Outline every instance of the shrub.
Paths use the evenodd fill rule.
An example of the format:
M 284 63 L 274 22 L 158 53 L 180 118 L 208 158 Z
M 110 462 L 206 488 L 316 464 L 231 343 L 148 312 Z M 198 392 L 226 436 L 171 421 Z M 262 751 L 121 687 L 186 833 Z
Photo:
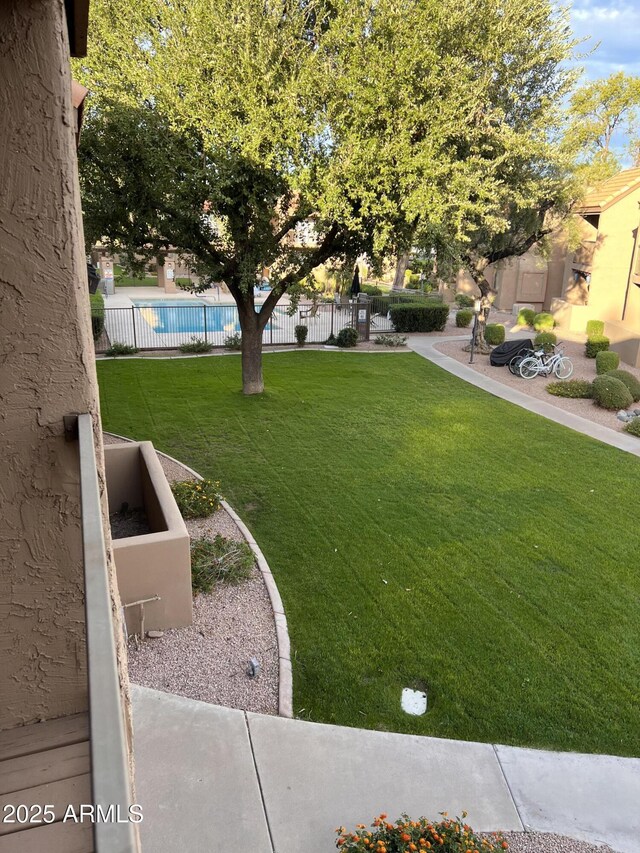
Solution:
M 132 355 L 137 353 L 138 349 L 133 346 L 117 342 L 113 342 L 109 348 L 105 351 L 105 355 L 112 357 Z
M 301 325 L 296 325 L 294 331 L 297 343 L 300 347 L 304 346 L 306 340 L 308 335 L 308 327 L 303 324 L 299 324 Z
M 532 327 L 536 316 L 536 312 L 532 309 L 524 308 L 519 311 L 517 319 L 517 326 L 525 326 Z
M 588 339 L 585 346 L 585 355 L 589 358 L 596 358 L 598 352 L 605 351 L 609 349 L 610 340 L 604 336 L 595 336 Z
M 326 345 L 331 346 L 337 346 L 337 339 L 333 333 L 332 332 L 325 342 Z
M 409 851 L 423 851 L 427 850 L 431 853 L 455 853 L 467 851 L 482 851 L 482 853 L 497 853 L 508 849 L 508 845 L 501 833 L 496 833 L 486 838 L 482 838 L 463 822 L 467 815 L 464 811 L 461 818 L 449 819 L 444 811 L 442 821 L 431 821 L 423 817 L 418 820 L 412 820 L 405 813 L 394 823 L 387 822 L 387 815 L 383 813 L 373 820 L 370 831 L 365 830 L 363 824 L 358 825 L 355 832 L 347 832 L 346 827 L 339 827 L 336 831 L 339 836 L 335 846 L 346 853 L 362 853 L 376 851 L 391 853 L 405 853 Z
M 634 402 L 640 401 L 640 382 L 634 375 L 627 371 L 615 369 L 608 372 L 606 376 L 619 380 L 627 387 L 632 397 Z
M 405 283 L 405 288 L 413 290 L 420 290 L 422 284 L 420 280 L 419 274 L 414 274 L 412 273 L 406 278 Z
M 552 332 L 539 332 L 534 339 L 534 345 L 537 347 L 542 347 L 545 352 L 551 352 L 553 348 L 557 343 L 557 336 Z
M 619 365 L 619 354 L 615 351 L 604 350 L 596 353 L 596 372 L 598 375 L 606 373 L 617 369 Z
M 196 336 L 191 336 L 190 342 L 179 345 L 179 350 L 183 353 L 210 353 L 213 349 L 213 345 L 202 339 Z
M 254 555 L 250 547 L 246 542 L 228 539 L 218 534 L 213 540 L 207 539 L 196 539 L 191 541 L 191 565 L 192 587 L 194 594 L 211 592 L 216 583 L 223 582 L 231 584 L 236 584 L 250 577 L 255 560 Z
M 588 338 L 596 337 L 600 337 L 604 335 L 604 322 L 599 320 L 588 320 L 586 326 L 586 333 Z
M 409 303 L 391 306 L 389 313 L 396 332 L 423 332 L 440 331 L 444 329 L 449 312 L 449 305 L 434 303 Z
M 456 317 L 456 326 L 459 328 L 467 328 L 470 324 L 473 318 L 473 311 L 466 309 L 462 309 L 457 312 Z
M 632 395 L 625 384 L 620 379 L 608 375 L 597 376 L 593 382 L 593 398 L 598 405 L 604 408 L 613 410 L 618 409 L 625 409 L 631 405 L 633 401 Z
M 374 342 L 375 344 L 390 347 L 399 347 L 406 344 L 407 338 L 405 335 L 393 334 L 380 334 L 375 337 Z
M 547 392 L 555 396 L 571 398 L 583 398 L 588 399 L 593 397 L 592 381 L 579 379 L 572 379 L 548 383 L 546 387 Z
M 505 327 L 501 324 L 486 324 L 484 337 L 487 344 L 494 346 L 503 343 L 505 339 Z
M 104 299 L 101 292 L 97 292 L 89 295 L 91 314 L 92 331 L 94 342 L 99 339 L 104 329 L 105 316 L 104 305 Z
M 224 341 L 224 348 L 232 350 L 242 350 L 242 339 L 240 333 L 234 333 L 234 334 L 227 336 Z
M 535 315 L 533 321 L 533 326 L 536 331 L 549 331 L 553 329 L 555 325 L 554 316 L 546 312 L 542 312 Z
M 475 300 L 472 296 L 465 294 L 461 293 L 457 293 L 454 299 L 459 308 L 473 308 Z
M 381 288 L 376 285 L 362 284 L 361 287 L 362 292 L 371 296 L 380 296 L 383 292 Z
M 635 417 L 634 419 L 626 423 L 624 427 L 625 431 L 637 437 L 640 437 L 640 417 Z
M 219 483 L 208 480 L 198 481 L 187 480 L 171 483 L 171 489 L 182 516 L 186 519 L 201 518 L 209 516 L 219 509 L 221 498 L 219 491 Z
M 356 346 L 358 341 L 358 332 L 353 327 L 346 327 L 341 329 L 337 336 L 336 343 L 338 347 L 347 348 L 351 348 Z

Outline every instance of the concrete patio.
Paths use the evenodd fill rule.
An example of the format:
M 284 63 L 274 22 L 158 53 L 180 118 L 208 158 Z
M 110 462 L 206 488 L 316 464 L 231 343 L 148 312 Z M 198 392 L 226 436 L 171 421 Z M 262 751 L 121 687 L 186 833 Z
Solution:
M 468 822 L 477 830 L 534 830 L 559 833 L 594 842 L 605 842 L 621 853 L 640 852 L 638 805 L 640 801 L 640 759 L 568 754 L 346 728 L 260 715 L 211 705 L 132 685 L 135 740 L 137 801 L 145 812 L 141 832 L 143 849 L 150 851 L 204 853 L 221 850 L 250 849 L 254 853 L 327 853 L 334 848 L 334 827 L 368 822 L 382 810 L 395 818 L 405 811 L 413 816 L 437 817 L 440 811 L 469 812 Z

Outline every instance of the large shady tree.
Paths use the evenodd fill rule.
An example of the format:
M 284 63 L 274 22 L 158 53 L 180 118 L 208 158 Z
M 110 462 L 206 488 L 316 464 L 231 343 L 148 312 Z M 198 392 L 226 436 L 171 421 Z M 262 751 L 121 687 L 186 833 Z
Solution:
M 423 244 L 457 259 L 480 246 L 480 239 L 501 238 L 511 230 L 516 215 L 524 218 L 553 204 L 563 177 L 554 159 L 555 103 L 569 84 L 562 64 L 572 50 L 565 14 L 547 0 L 152 0 L 95 0 L 93 4 L 88 58 L 77 63 L 73 73 L 91 90 L 80 150 L 80 169 L 87 240 L 104 240 L 136 265 L 175 249 L 206 282 L 225 281 L 237 305 L 242 333 L 243 391 L 249 394 L 262 392 L 262 333 L 280 296 L 311 287 L 310 271 L 327 260 L 348 261 L 364 251 L 374 260 Z M 272 291 L 257 312 L 252 289 L 263 265 L 271 268 Z M 291 238 L 297 224 L 313 215 L 318 239 L 306 247 Z

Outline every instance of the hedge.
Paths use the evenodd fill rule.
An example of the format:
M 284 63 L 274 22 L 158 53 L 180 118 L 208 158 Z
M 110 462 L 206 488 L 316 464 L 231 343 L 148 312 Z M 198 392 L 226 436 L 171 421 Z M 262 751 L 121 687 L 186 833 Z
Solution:
M 457 305 L 461 308 L 473 308 L 475 301 L 473 297 L 469 295 L 461 293 L 457 293 L 455 296 L 455 301 Z
M 585 355 L 589 358 L 596 358 L 598 352 L 609 350 L 610 341 L 608 337 L 602 336 L 593 336 L 587 340 L 585 347 Z
M 472 320 L 473 316 L 473 311 L 466 309 L 462 309 L 457 312 L 456 317 L 456 326 L 459 328 L 467 328 L 470 324 Z
M 606 350 L 596 353 L 596 373 L 600 375 L 617 369 L 619 365 L 619 355 L 617 352 Z
M 534 339 L 534 345 L 537 347 L 542 347 L 546 353 L 551 352 L 553 348 L 557 343 L 557 336 L 552 332 L 539 332 Z
M 625 424 L 624 429 L 627 432 L 637 437 L 640 437 L 640 417 L 636 417 L 630 421 Z
M 94 294 L 89 294 L 91 313 L 92 330 L 94 342 L 99 339 L 104 329 L 105 316 L 104 309 L 104 299 L 102 293 L 98 291 Z
M 427 304 L 407 303 L 409 304 L 392 305 L 389 312 L 391 320 L 397 332 L 422 332 L 441 331 L 445 328 L 450 306 L 436 303 Z
M 612 410 L 629 408 L 633 401 L 632 396 L 626 385 L 621 380 L 608 375 L 597 376 L 593 382 L 593 396 L 596 403 L 601 407 Z
M 524 308 L 519 311 L 517 318 L 517 326 L 525 326 L 532 327 L 536 316 L 535 310 L 527 308 Z
M 634 375 L 627 371 L 623 370 L 614 369 L 606 373 L 606 376 L 619 380 L 627 387 L 632 397 L 634 402 L 640 401 L 640 382 Z
M 505 339 L 505 327 L 501 324 L 488 324 L 485 328 L 484 336 L 486 343 L 493 346 L 498 345 L 503 343 Z
M 595 337 L 600 337 L 604 335 L 604 322 L 599 320 L 588 320 L 586 326 L 586 333 L 588 338 Z
M 533 326 L 536 331 L 551 331 L 555 325 L 554 316 L 546 312 L 542 312 L 535 315 L 533 323 Z

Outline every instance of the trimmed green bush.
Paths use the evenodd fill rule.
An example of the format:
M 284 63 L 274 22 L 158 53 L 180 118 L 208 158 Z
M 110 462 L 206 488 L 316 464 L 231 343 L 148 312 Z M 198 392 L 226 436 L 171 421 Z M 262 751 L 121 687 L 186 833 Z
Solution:
M 505 327 L 501 324 L 488 324 L 485 328 L 484 338 L 488 345 L 495 346 L 504 342 L 505 338 Z
M 473 308 L 475 301 L 473 297 L 466 294 L 459 293 L 455 295 L 455 302 L 459 308 Z
M 295 326 L 294 332 L 298 346 L 303 347 L 306 341 L 308 334 L 308 328 L 305 324 L 301 324 Z
M 608 375 L 597 376 L 593 382 L 593 398 L 598 405 L 606 409 L 614 410 L 627 408 L 632 404 L 633 400 L 632 396 L 626 385 L 620 379 Z
M 536 316 L 536 312 L 532 309 L 524 308 L 519 311 L 517 319 L 517 326 L 525 326 L 532 327 Z
M 448 305 L 437 303 L 408 303 L 399 305 L 392 305 L 389 312 L 391 320 L 397 332 L 422 332 L 443 331 L 450 310 Z
M 587 399 L 592 398 L 593 394 L 592 382 L 581 379 L 571 379 L 548 383 L 546 387 L 547 392 L 555 396 L 570 398 L 582 398 Z
M 544 312 L 534 315 L 533 326 L 536 331 L 551 331 L 555 325 L 555 321 L 552 314 Z
M 102 334 L 104 327 L 105 318 L 103 294 L 98 291 L 94 294 L 89 294 L 91 314 L 92 332 L 94 341 L 98 340 Z
M 358 332 L 353 327 L 346 327 L 341 329 L 337 336 L 336 342 L 338 347 L 347 348 L 351 348 L 356 346 L 358 341 Z
M 627 387 L 632 397 L 634 402 L 640 401 L 640 382 L 634 375 L 629 372 L 624 370 L 615 369 L 607 372 L 606 376 L 619 380 Z
M 588 320 L 586 326 L 586 333 L 588 338 L 596 337 L 600 337 L 604 335 L 604 322 L 599 320 Z
M 596 353 L 596 373 L 599 375 L 607 373 L 618 368 L 619 364 L 619 355 L 617 352 L 606 350 Z
M 371 296 L 380 296 L 383 292 L 381 288 L 376 285 L 362 284 L 361 289 L 362 292 Z
M 473 311 L 466 309 L 462 309 L 457 312 L 456 317 L 456 326 L 459 328 L 467 328 L 470 324 L 472 320 L 473 316 Z
M 240 333 L 235 333 L 228 336 L 224 339 L 224 348 L 232 350 L 242 350 L 242 339 Z
M 534 339 L 534 345 L 537 347 L 542 347 L 546 353 L 551 352 L 557 343 L 557 336 L 552 332 L 539 332 Z
M 635 417 L 634 419 L 626 423 L 624 427 L 625 431 L 637 437 L 640 437 L 640 417 Z
M 596 358 L 598 353 L 609 349 L 610 342 L 609 338 L 602 336 L 595 336 L 588 339 L 585 346 L 585 355 L 589 358 Z

